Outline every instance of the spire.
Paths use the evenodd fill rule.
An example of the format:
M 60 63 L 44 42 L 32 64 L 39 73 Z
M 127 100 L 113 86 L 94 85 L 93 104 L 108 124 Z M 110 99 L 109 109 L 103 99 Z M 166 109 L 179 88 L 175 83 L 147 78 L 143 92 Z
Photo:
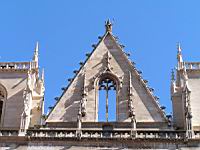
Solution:
M 178 49 L 177 54 L 178 67 L 177 68 L 178 70 L 183 69 L 183 62 L 182 55 L 182 51 L 180 43 L 177 44 L 177 51 Z
M 83 80 L 83 89 L 82 98 L 80 104 L 81 102 L 81 107 L 80 105 L 81 109 L 81 114 L 83 118 L 86 114 L 86 103 L 87 99 L 86 98 L 87 94 L 86 85 L 86 75 L 85 77 L 86 72 L 84 69 Z
M 130 70 L 129 72 L 129 84 L 130 90 L 129 88 L 130 92 L 131 93 L 132 93 L 131 89 L 132 91 L 132 76 Z
M 134 97 L 133 93 L 132 88 L 133 90 L 132 83 L 132 76 L 130 70 L 129 73 L 129 88 L 128 86 L 129 98 L 128 104 L 129 110 L 129 115 L 132 119 L 132 116 L 134 120 L 135 118 L 135 110 L 133 102 L 133 95 Z
M 32 90 L 31 77 L 31 69 L 29 69 L 27 73 L 27 90 Z
M 36 46 L 34 51 L 34 55 L 32 60 L 36 63 L 36 68 L 38 68 L 38 62 L 39 56 L 38 58 L 39 54 L 39 51 L 38 53 L 39 49 L 39 43 L 37 41 Z
M 111 57 L 109 52 L 108 50 L 106 56 L 107 54 L 106 58 L 107 70 L 107 71 L 111 71 L 112 69 L 110 65 L 110 61 Z
M 180 41 L 177 45 L 178 54 L 179 53 L 181 53 L 181 49 L 182 51 L 181 46 Z
M 44 67 L 42 70 L 41 79 L 44 83 Z
M 112 32 L 112 24 L 109 18 L 105 23 L 106 32 Z

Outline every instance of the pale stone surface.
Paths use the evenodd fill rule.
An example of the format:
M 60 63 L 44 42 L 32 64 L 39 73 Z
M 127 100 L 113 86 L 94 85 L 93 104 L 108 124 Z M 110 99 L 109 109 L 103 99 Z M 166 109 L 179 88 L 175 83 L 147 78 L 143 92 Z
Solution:
M 197 128 L 195 129 L 200 129 L 200 109 L 199 105 L 200 101 L 200 73 L 199 71 L 198 76 L 194 77 L 190 77 L 189 75 L 188 84 L 191 91 L 190 102 L 191 100 L 191 105 L 192 117 L 193 115 L 192 119 L 192 123 L 193 127 Z
M 33 60 L 30 62 L 4 62 L 0 63 L 0 88 L 1 92 L 4 92 L 5 96 L 3 103 L 3 107 L 1 119 L 0 124 L 0 129 L 18 129 L 25 130 L 36 125 L 41 125 L 41 120 L 44 108 L 43 104 L 44 98 L 44 74 L 40 79 L 39 75 L 38 60 L 38 43 L 37 45 L 34 54 Z
M 199 107 L 200 89 L 200 62 L 184 62 L 182 57 L 181 48 L 179 44 L 178 49 L 177 60 L 178 60 L 176 76 L 176 80 L 174 77 L 174 74 L 172 74 L 171 90 L 173 109 L 173 121 L 174 127 L 178 129 L 185 129 L 188 135 L 189 132 L 192 133 L 195 131 L 199 131 L 200 127 L 200 111 Z
M 128 111 L 128 103 L 129 95 L 128 97 L 129 77 L 129 71 L 131 72 L 134 97 L 134 105 L 136 118 L 137 122 L 167 122 L 161 110 L 156 103 L 154 98 L 148 90 L 145 84 L 143 83 L 141 78 L 134 69 L 130 62 L 122 50 L 116 42 L 113 36 L 108 32 L 103 39 L 96 48 L 80 71 L 71 84 L 67 90 L 63 95 L 53 110 L 50 114 L 47 120 L 48 123 L 57 121 L 60 122 L 65 122 L 76 121 L 78 112 L 79 104 L 82 97 L 83 79 L 84 72 L 86 76 L 86 88 L 88 89 L 88 93 L 86 97 L 87 100 L 86 105 L 86 116 L 81 119 L 87 122 L 94 122 L 98 121 L 98 100 L 99 102 L 98 94 L 98 90 L 96 87 L 98 79 L 100 79 L 100 75 L 104 72 L 108 64 L 106 63 L 107 53 L 111 54 L 110 55 L 110 59 L 109 61 L 111 69 L 110 73 L 115 75 L 117 79 L 122 86 L 118 85 L 117 107 L 116 105 L 117 113 L 117 121 L 127 122 L 126 121 L 130 122 Z
M 159 105 L 157 99 L 153 94 L 153 89 L 149 88 L 140 73 L 130 61 L 112 33 L 112 25 L 108 20 L 106 23 L 106 32 L 100 41 L 98 45 L 94 46 L 94 50 L 83 66 L 71 82 L 48 116 L 46 122 L 42 122 L 43 118 L 44 98 L 44 72 L 41 77 L 39 74 L 38 61 L 39 57 L 38 52 L 39 46 L 37 42 L 32 62 L 24 62 L 0 63 L 0 100 L 4 100 L 3 113 L 0 128 L 0 150 L 12 149 L 23 150 L 37 150 L 41 149 L 56 150 L 80 150 L 93 149 L 97 150 L 110 149 L 114 150 L 149 149 L 171 149 L 169 150 L 181 149 L 185 150 L 189 149 L 194 150 L 199 149 L 200 145 L 200 111 L 199 107 L 200 87 L 200 63 L 196 62 L 184 62 L 182 58 L 181 49 L 179 44 L 177 58 L 178 61 L 176 77 L 172 73 L 171 88 L 171 96 L 173 108 L 173 119 L 168 115 L 167 117 Z M 112 86 L 116 86 L 116 121 L 110 122 L 102 122 L 98 121 L 99 103 L 99 84 L 103 80 L 113 82 Z
M 3 118 L 2 127 L 11 128 L 20 128 L 21 116 L 23 110 L 24 104 L 23 93 L 24 89 L 26 86 L 27 78 L 25 73 L 0 73 L 0 83 L 6 88 L 8 95 L 7 93 L 7 98 L 5 102 L 4 115 L 2 116 Z

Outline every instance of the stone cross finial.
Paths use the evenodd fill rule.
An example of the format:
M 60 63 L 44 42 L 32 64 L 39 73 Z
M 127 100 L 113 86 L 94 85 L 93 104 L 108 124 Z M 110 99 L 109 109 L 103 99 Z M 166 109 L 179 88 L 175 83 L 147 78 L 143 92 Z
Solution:
M 105 23 L 106 32 L 112 32 L 112 24 L 110 20 L 108 19 Z

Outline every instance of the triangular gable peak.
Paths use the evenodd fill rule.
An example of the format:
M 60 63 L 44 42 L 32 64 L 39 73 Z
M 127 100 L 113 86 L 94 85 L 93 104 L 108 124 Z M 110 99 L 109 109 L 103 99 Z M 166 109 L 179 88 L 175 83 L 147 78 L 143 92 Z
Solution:
M 124 52 L 121 45 L 117 42 L 116 38 L 112 34 L 112 25 L 108 20 L 105 25 L 106 29 L 106 32 L 97 45 L 94 45 L 94 49 L 88 58 L 77 73 L 76 75 L 64 92 L 52 110 L 49 114 L 46 123 L 59 122 L 76 122 L 78 118 L 81 118 L 81 122 L 98 122 L 99 102 L 101 100 L 99 97 L 99 91 L 103 86 L 105 90 L 105 82 L 109 82 L 108 84 L 112 82 L 112 86 L 116 91 L 116 122 L 129 122 L 133 120 L 139 124 L 146 123 L 162 123 L 166 124 L 167 120 L 163 111 L 159 106 L 157 100 L 153 95 L 151 89 L 147 87 L 145 80 L 143 80 L 140 74 L 135 67 L 133 63 L 131 63 L 127 56 Z

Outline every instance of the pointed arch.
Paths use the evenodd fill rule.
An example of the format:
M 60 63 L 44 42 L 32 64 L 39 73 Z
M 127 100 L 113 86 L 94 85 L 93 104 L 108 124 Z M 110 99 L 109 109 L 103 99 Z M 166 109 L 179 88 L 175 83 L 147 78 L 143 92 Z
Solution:
M 95 94 L 96 110 L 95 108 L 96 112 L 96 121 L 100 121 L 98 120 L 99 112 L 99 106 L 100 100 L 99 95 L 99 91 L 103 86 L 105 87 L 107 92 L 106 95 L 106 107 L 105 105 L 106 109 L 106 113 L 108 113 L 108 107 L 107 109 L 108 101 L 108 88 L 111 88 L 116 91 L 115 92 L 116 102 L 115 101 L 116 106 L 112 106 L 115 107 L 116 111 L 114 112 L 116 113 L 115 116 L 116 116 L 115 121 L 119 120 L 118 119 L 118 95 L 119 95 L 118 93 L 121 86 L 121 83 L 119 77 L 114 74 L 110 71 L 106 71 L 98 75 L 96 79 L 95 80 L 94 84 L 95 90 Z M 106 119 L 108 122 L 108 114 L 106 114 Z M 101 84 L 104 83 L 107 82 L 107 86 Z M 113 83 L 109 85 L 108 85 L 109 83 Z
M 2 127 L 4 118 L 5 107 L 7 96 L 7 91 L 5 87 L 0 83 L 0 127 Z
M 94 84 L 96 88 L 99 84 L 99 83 L 103 78 L 108 77 L 115 81 L 116 81 L 117 86 L 118 90 L 117 88 L 118 91 L 121 86 L 121 82 L 118 76 L 113 73 L 110 71 L 106 71 L 102 73 L 97 76 L 94 83 Z

